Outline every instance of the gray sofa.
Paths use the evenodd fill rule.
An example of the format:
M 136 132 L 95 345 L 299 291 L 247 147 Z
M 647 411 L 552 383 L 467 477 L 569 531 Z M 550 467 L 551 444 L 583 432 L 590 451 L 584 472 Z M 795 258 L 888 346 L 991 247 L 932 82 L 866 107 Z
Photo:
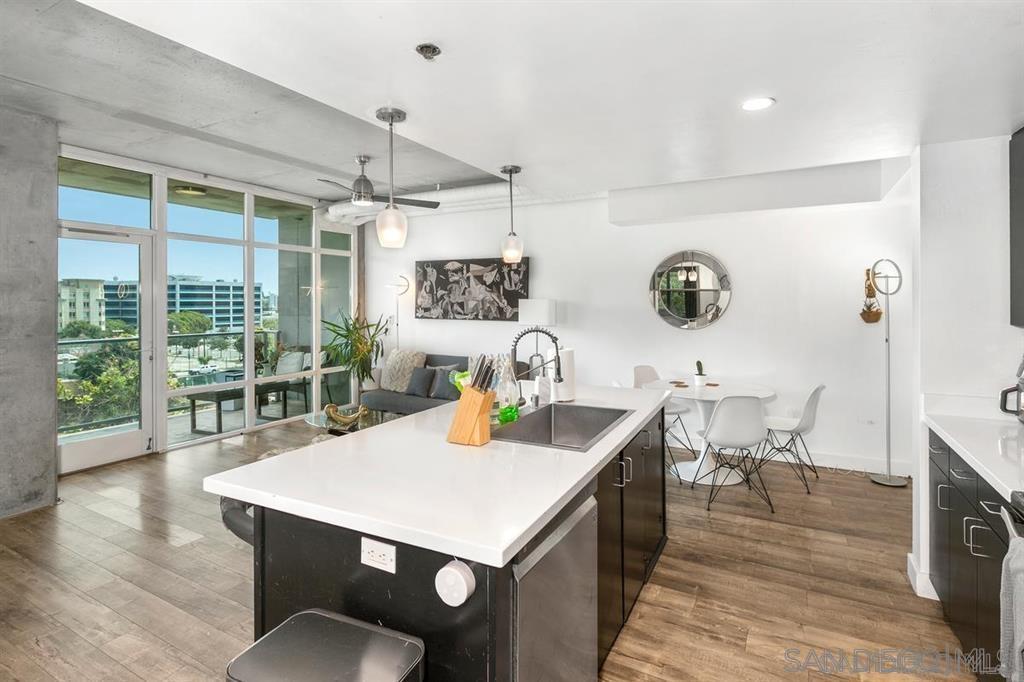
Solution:
M 411 414 L 449 403 L 445 400 L 406 394 L 402 392 L 379 389 L 362 392 L 360 400 L 361 404 L 370 409 L 378 410 L 400 414 Z M 468 357 L 462 356 L 426 354 L 426 366 L 434 367 L 439 366 L 456 365 L 459 371 L 468 371 Z M 374 379 L 379 384 L 379 368 L 374 373 Z

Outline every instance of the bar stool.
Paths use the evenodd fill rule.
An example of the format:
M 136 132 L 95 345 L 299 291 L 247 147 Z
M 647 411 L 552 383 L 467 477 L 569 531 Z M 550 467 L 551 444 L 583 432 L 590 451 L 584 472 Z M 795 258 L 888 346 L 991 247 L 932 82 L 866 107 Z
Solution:
M 225 678 L 230 682 L 421 682 L 424 678 L 424 643 L 418 638 L 329 611 L 311 609 L 294 614 L 249 647 L 228 664 Z
M 668 421 L 664 430 L 664 444 L 673 464 L 671 468 L 681 486 L 683 482 L 678 472 L 678 465 L 668 441 L 669 436 L 696 457 L 696 452 L 681 416 L 691 412 L 690 408 L 683 401 L 671 398 L 665 408 L 665 414 Z M 646 365 L 636 365 L 634 369 L 634 388 L 643 388 L 645 385 L 661 379 L 655 367 Z M 678 425 L 682 429 L 686 442 L 670 429 L 674 425 Z

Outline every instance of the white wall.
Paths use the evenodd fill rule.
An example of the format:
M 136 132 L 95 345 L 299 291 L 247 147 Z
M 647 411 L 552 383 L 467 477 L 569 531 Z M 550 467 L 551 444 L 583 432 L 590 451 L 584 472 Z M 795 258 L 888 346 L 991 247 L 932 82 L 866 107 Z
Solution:
M 929 394 L 973 396 L 988 398 L 995 409 L 999 389 L 1012 385 L 1024 346 L 1024 332 L 1009 325 L 1009 187 L 1008 136 L 922 146 L 920 155 L 921 169 L 922 392 Z
M 882 203 L 782 210 L 702 217 L 671 224 L 625 228 L 609 225 L 605 199 L 527 206 L 517 210 L 517 231 L 523 236 L 531 263 L 530 296 L 558 300 L 560 321 L 556 331 L 564 345 L 575 347 L 578 379 L 582 383 L 630 382 L 633 364 L 653 364 L 667 377 L 687 376 L 700 358 L 712 376 L 752 379 L 775 387 L 781 396 L 769 409 L 782 413 L 799 404 L 816 381 L 826 383 L 817 430 L 808 442 L 813 451 L 839 465 L 876 470 L 883 469 L 883 326 L 864 324 L 859 317 L 864 269 L 879 257 L 890 257 L 909 268 L 914 248 L 916 198 L 907 175 Z M 400 274 L 413 278 L 414 260 L 498 255 L 498 243 L 507 230 L 507 209 L 413 218 L 405 250 L 381 250 L 367 229 L 366 293 L 369 316 L 394 312 L 394 297 L 386 285 Z M 663 323 L 649 304 L 648 283 L 652 270 L 665 257 L 681 249 L 704 249 L 719 258 L 730 271 L 734 287 L 732 302 L 721 320 L 703 331 L 682 331 Z M 413 320 L 413 291 L 400 300 L 401 346 L 442 353 L 505 352 L 520 327 L 515 323 Z M 910 466 L 911 416 L 917 395 L 908 378 L 912 370 L 912 283 L 892 301 L 896 413 L 895 452 L 904 471 Z

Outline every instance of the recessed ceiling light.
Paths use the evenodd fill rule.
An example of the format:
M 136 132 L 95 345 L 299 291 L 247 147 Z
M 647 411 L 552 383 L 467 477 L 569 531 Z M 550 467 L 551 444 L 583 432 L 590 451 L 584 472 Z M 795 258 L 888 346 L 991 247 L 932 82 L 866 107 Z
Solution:
M 745 100 L 741 105 L 743 110 L 748 111 L 757 111 L 767 109 L 776 104 L 776 100 L 771 97 L 756 97 Z
M 182 186 L 176 186 L 172 189 L 175 194 L 189 196 L 205 196 L 207 192 L 206 188 L 198 186 L 184 185 Z

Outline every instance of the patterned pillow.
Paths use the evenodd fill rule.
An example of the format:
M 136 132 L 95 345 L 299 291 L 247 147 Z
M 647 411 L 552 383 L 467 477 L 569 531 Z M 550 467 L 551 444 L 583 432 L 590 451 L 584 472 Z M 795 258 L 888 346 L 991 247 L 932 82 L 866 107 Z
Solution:
M 387 356 L 381 376 L 380 384 L 382 389 L 404 393 L 409 384 L 414 369 L 425 365 L 426 353 L 399 349 L 393 351 Z

